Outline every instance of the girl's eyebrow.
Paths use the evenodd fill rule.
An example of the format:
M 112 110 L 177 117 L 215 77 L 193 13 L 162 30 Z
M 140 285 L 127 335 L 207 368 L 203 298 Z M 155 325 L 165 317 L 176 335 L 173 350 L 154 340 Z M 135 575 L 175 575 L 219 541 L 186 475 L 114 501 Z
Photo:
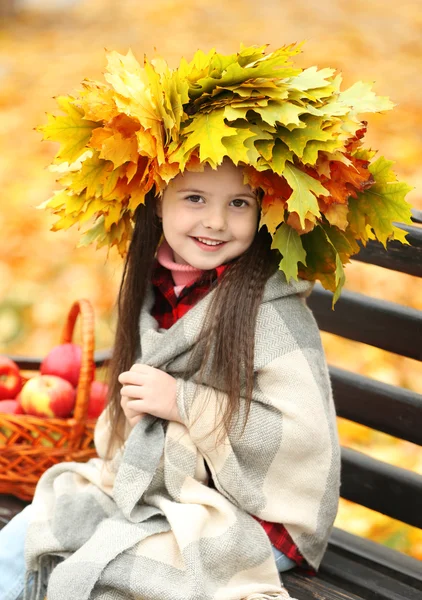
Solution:
M 208 193 L 206 192 L 207 191 L 190 188 L 186 188 L 188 189 L 183 189 L 177 190 L 177 193 L 185 193 L 187 192 L 205 195 Z M 239 192 L 241 193 L 233 194 L 233 196 L 245 196 L 256 199 L 256 195 L 252 193 L 244 192 Z

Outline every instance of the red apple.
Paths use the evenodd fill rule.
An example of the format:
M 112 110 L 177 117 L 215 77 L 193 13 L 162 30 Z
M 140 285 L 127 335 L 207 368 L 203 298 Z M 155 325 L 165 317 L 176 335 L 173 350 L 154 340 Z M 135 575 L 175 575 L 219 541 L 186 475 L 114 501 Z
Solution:
M 21 378 L 18 365 L 8 357 L 4 355 L 0 355 L 0 400 L 7 399 L 14 399 L 21 389 L 22 385 Z
M 87 415 L 88 418 L 93 419 L 98 418 L 104 408 L 106 403 L 108 390 L 108 386 L 106 383 L 99 381 L 92 381 L 90 391 L 90 396 Z
M 79 345 L 71 343 L 66 343 L 54 347 L 47 355 L 42 362 L 40 368 L 40 373 L 43 375 L 54 375 L 62 378 L 70 382 L 75 387 L 77 387 L 81 365 L 82 350 Z
M 61 418 L 70 417 L 75 405 L 76 396 L 76 392 L 72 385 L 65 379 L 52 375 L 38 375 L 28 380 L 22 389 L 20 396 L 20 401 L 22 408 L 26 414 L 43 417 L 57 417 Z

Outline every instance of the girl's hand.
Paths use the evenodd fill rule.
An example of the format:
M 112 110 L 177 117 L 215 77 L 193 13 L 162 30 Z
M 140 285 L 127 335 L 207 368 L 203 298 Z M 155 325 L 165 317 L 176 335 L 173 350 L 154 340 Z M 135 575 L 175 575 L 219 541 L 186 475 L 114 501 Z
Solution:
M 118 380 L 123 386 L 121 390 L 121 406 L 129 423 L 132 427 L 141 419 L 144 414 L 149 414 L 170 421 L 182 422 L 178 409 L 176 401 L 176 379 L 163 371 L 144 364 L 134 364 L 129 371 L 124 372 L 119 375 Z

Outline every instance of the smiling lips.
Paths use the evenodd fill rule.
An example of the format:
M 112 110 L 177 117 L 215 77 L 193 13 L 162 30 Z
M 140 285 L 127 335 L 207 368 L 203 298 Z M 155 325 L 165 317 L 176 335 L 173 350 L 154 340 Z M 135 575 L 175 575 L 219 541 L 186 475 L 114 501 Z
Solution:
M 227 242 L 215 240 L 207 238 L 199 238 L 193 237 L 192 239 L 194 240 L 197 245 L 198 246 L 202 249 L 209 251 L 214 251 L 218 249 L 222 246 Z

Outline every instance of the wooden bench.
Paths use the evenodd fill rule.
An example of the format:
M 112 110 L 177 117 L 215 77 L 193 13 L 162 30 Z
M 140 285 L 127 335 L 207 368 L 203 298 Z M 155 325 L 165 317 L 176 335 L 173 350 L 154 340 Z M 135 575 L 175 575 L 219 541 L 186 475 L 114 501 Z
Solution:
M 301 600 L 422 600 L 422 562 L 376 543 L 335 528 L 317 577 L 310 577 L 295 570 L 282 576 L 291 595 Z M 372 299 L 362 294 L 344 291 L 333 312 L 331 308 L 331 294 L 316 286 L 308 301 L 322 330 L 420 361 L 422 357 L 422 312 L 389 302 Z M 377 430 L 422 446 L 422 395 L 334 367 L 330 367 L 335 400 L 338 415 Z M 422 530 L 422 476 L 396 466 L 392 466 L 347 448 L 342 448 L 342 497 L 409 524 Z M 390 242 L 388 254 L 378 242 L 371 242 L 356 256 L 357 260 L 420 277 L 422 276 L 422 229 L 416 226 L 402 226 L 409 234 L 410 247 Z M 26 503 L 9 496 L 2 496 L 0 500 L 0 526 L 23 507 Z M 41 360 L 21 357 L 11 357 L 24 369 L 38 369 Z M 96 363 L 99 367 L 107 360 L 110 352 L 96 352 Z M 414 223 L 422 223 L 422 212 L 414 211 Z

